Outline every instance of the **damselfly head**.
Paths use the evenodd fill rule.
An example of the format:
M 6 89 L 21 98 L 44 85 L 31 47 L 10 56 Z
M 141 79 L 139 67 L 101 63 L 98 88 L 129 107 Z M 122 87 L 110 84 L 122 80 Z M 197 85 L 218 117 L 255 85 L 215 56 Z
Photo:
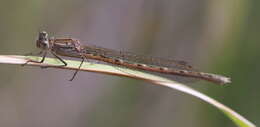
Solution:
M 38 48 L 44 49 L 48 49 L 49 48 L 49 44 L 48 33 L 45 31 L 41 31 L 43 32 L 39 32 L 38 40 L 37 40 L 36 44 Z

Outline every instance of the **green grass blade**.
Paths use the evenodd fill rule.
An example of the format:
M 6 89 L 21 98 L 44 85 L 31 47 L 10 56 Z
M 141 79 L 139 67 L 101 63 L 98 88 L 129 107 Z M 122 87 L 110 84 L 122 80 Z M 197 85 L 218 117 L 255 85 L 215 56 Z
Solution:
M 80 70 L 82 71 L 86 71 L 102 73 L 114 75 L 130 77 L 135 79 L 139 79 L 147 81 L 157 85 L 161 85 L 167 87 L 183 92 L 198 98 L 212 105 L 221 111 L 234 122 L 237 126 L 242 127 L 255 127 L 255 125 L 231 109 L 215 100 L 202 93 L 195 90 L 185 85 L 165 78 L 147 73 L 139 71 L 121 67 L 115 67 L 110 65 L 98 64 L 94 63 L 84 62 Z M 58 60 L 54 58 L 46 58 L 44 62 L 45 63 L 39 63 L 29 62 L 28 65 L 33 66 L 40 66 L 42 67 L 47 66 L 53 68 L 57 68 L 73 70 L 77 70 L 80 63 L 80 61 L 66 60 L 65 61 L 69 64 L 65 67 L 66 66 L 59 66 L 63 64 Z M 4 55 L 0 55 L 0 63 L 11 64 L 23 64 L 30 60 L 38 61 L 42 58 L 40 57 L 30 56 L 26 57 L 26 56 Z

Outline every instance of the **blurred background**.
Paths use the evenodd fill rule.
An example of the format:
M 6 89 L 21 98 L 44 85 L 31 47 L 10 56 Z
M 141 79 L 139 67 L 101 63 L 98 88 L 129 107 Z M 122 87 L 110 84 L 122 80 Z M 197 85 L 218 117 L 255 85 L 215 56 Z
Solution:
M 221 74 L 232 77 L 232 83 L 227 86 L 219 86 L 206 82 L 197 82 L 190 84 L 190 86 L 214 98 L 233 109 L 254 123 L 260 125 L 259 85 L 260 63 L 259 43 L 260 21 L 259 9 L 260 1 L 254 0 L 220 0 L 216 1 L 198 0 L 22 0 L 2 0 L 0 6 L 0 35 L 1 41 L 0 54 L 22 55 L 31 52 L 38 51 L 35 45 L 35 41 L 39 31 L 46 30 L 51 36 L 64 37 L 71 37 L 80 39 L 83 44 L 92 44 L 108 48 L 148 55 L 170 58 L 187 61 L 200 70 L 208 72 Z M 42 69 L 35 67 L 0 64 L 0 126 L 7 127 L 69 127 L 73 126 L 82 127 L 93 126 L 104 127 L 141 127 L 145 126 L 154 127 L 190 126 L 195 127 L 235 127 L 234 123 L 218 110 L 212 106 L 192 96 L 167 88 L 131 79 L 87 72 L 80 72 L 72 83 L 68 81 L 72 77 L 73 71 L 53 69 Z

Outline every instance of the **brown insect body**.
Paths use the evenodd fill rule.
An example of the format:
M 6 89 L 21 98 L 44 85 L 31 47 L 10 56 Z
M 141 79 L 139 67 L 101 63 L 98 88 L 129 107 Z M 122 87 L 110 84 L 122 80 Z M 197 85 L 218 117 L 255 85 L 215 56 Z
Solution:
M 55 38 L 49 39 L 46 32 L 39 33 L 39 38 L 37 41 L 37 47 L 38 47 L 44 50 L 49 50 L 54 53 L 58 55 L 71 57 L 75 57 L 85 59 L 92 59 L 105 62 L 116 65 L 118 65 L 130 68 L 162 73 L 164 74 L 168 74 L 195 78 L 205 80 L 219 84 L 225 84 L 231 82 L 229 78 L 219 75 L 207 73 L 196 71 L 189 65 L 186 62 L 182 61 L 173 60 L 153 57 L 149 57 L 138 55 L 128 52 L 117 51 L 110 49 L 89 45 L 81 45 L 79 41 L 75 39 L 67 38 Z

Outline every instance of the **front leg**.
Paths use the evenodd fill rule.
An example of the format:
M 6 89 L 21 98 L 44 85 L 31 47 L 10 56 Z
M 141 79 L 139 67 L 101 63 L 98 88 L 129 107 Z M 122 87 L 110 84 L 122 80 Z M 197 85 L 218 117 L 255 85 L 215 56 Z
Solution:
M 28 64 L 29 62 L 42 63 L 43 63 L 47 54 L 47 51 L 42 51 L 36 54 L 41 55 L 43 52 L 43 55 L 41 61 L 31 60 L 29 60 L 25 63 L 21 65 L 24 66 Z M 31 56 L 33 54 L 31 53 L 30 53 Z M 29 54 L 28 54 L 28 55 L 29 55 Z

